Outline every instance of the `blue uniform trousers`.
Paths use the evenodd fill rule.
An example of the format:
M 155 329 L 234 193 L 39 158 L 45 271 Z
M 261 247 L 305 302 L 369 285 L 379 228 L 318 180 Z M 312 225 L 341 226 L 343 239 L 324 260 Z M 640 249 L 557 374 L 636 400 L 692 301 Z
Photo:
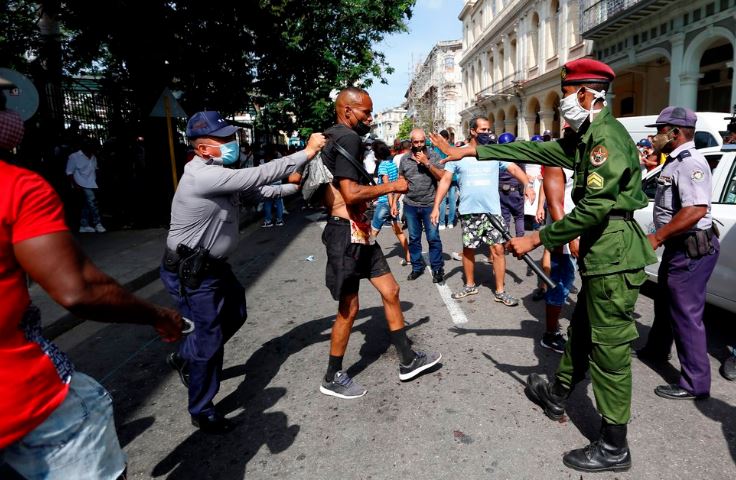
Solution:
M 519 237 L 524 236 L 524 198 L 523 193 L 519 190 L 516 190 L 508 192 L 499 191 L 502 216 L 510 231 L 512 215 L 514 219 L 515 231 L 514 236 Z
M 179 355 L 187 361 L 189 372 L 189 411 L 192 416 L 214 413 L 213 400 L 219 389 L 223 363 L 224 344 L 232 337 L 243 324 L 247 317 L 245 291 L 234 275 L 231 268 L 227 266 L 217 273 L 206 277 L 197 289 L 184 288 L 184 297 L 180 293 L 180 285 L 178 275 L 161 268 L 160 276 L 169 293 L 177 301 L 180 313 L 194 322 L 195 328 L 193 332 L 185 337 L 179 348 Z
M 646 348 L 653 356 L 662 357 L 668 354 L 674 340 L 681 367 L 680 387 L 695 395 L 709 395 L 711 376 L 703 318 L 706 294 L 706 285 L 715 267 L 719 254 L 719 240 L 714 236 L 711 241 L 714 247 L 711 253 L 697 259 L 691 259 L 686 255 L 684 247 L 666 245 L 658 273 L 658 283 L 655 301 L 655 318 L 648 339 Z

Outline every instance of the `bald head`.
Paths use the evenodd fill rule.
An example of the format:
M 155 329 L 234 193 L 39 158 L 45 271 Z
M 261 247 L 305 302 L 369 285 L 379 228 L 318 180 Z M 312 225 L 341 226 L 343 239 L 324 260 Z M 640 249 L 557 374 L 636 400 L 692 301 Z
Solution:
M 373 104 L 368 92 L 358 87 L 347 87 L 338 94 L 335 104 L 338 123 L 345 125 L 352 129 L 356 127 L 360 123 L 370 126 L 373 120 L 372 115 Z
M 364 97 L 370 98 L 368 93 L 364 90 L 360 88 L 354 87 L 349 87 L 340 91 L 336 99 L 336 107 L 338 111 L 342 110 L 346 106 L 351 106 L 358 105 L 362 101 Z
M 424 130 L 420 128 L 415 128 L 411 130 L 410 134 L 410 138 L 412 142 L 421 140 L 423 143 L 426 139 L 426 135 Z

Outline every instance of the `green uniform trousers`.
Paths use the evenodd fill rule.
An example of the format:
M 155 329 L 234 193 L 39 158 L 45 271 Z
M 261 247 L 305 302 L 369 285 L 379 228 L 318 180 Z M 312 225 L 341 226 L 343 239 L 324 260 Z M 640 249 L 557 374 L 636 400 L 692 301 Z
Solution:
M 557 380 L 570 389 L 583 379 L 590 367 L 592 384 L 598 410 L 607 423 L 619 425 L 628 423 L 631 411 L 632 376 L 631 371 L 631 343 L 638 335 L 633 315 L 640 288 L 647 278 L 643 269 L 582 277 L 582 286 L 568 332 L 568 341 L 556 374 Z

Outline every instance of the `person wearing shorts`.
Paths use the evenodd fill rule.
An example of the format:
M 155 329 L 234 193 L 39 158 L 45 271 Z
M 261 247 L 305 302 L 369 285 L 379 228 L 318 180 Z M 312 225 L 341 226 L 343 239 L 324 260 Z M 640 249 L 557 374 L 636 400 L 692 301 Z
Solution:
M 386 262 L 382 251 L 371 234 L 369 222 L 365 214 L 368 202 L 382 195 L 407 192 L 409 183 L 402 176 L 391 182 L 376 185 L 368 184 L 367 175 L 361 164 L 361 136 L 369 133 L 372 120 L 372 100 L 366 91 L 356 87 L 348 87 L 339 93 L 335 102 L 337 122 L 324 133 L 330 140 L 322 151 L 324 165 L 333 173 L 334 179 L 325 192 L 324 203 L 328 210 L 328 219 L 322 237 L 327 252 L 326 284 L 334 299 L 339 302 L 337 315 L 332 327 L 328 365 L 320 386 L 320 393 L 344 399 L 352 399 L 364 396 L 367 391 L 347 374 L 342 365 L 352 327 L 359 310 L 359 281 L 366 277 L 381 295 L 391 340 L 399 356 L 399 379 L 406 382 L 437 364 L 441 358 L 440 354 L 415 351 L 411 348 L 399 299 L 399 287 Z
M 498 186 L 499 178 L 499 170 L 507 170 L 525 185 L 530 184 L 526 175 L 516 164 L 504 162 L 479 162 L 475 157 L 466 157 L 458 161 L 446 162 L 445 173 L 439 182 L 434 208 L 431 217 L 433 222 L 438 222 L 440 201 L 445 195 L 451 184 L 453 174 L 457 174 L 460 197 L 459 216 L 462 229 L 463 247 L 462 259 L 465 276 L 465 284 L 461 290 L 452 294 L 452 298 L 458 299 L 477 294 L 478 290 L 474 277 L 475 255 L 476 249 L 483 245 L 490 246 L 495 280 L 494 300 L 508 306 L 518 305 L 518 300 L 505 291 L 505 270 L 506 266 L 502 234 L 492 226 L 490 219 L 491 214 L 503 224 Z M 490 123 L 486 117 L 475 117 L 470 122 L 471 145 L 481 145 L 491 142 Z M 525 194 L 527 199 L 534 197 L 534 190 L 527 187 Z

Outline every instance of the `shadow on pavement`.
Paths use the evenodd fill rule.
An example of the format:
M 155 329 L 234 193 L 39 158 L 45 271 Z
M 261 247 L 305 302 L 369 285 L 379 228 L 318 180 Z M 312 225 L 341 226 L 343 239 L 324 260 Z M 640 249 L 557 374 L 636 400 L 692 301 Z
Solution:
M 490 361 L 496 369 L 508 375 L 523 386 L 526 386 L 526 378 L 529 374 L 533 373 L 552 378 L 559 362 L 560 355 L 543 348 L 538 341 L 544 328 L 537 320 L 521 320 L 519 329 L 467 329 L 459 327 L 453 327 L 448 330 L 457 335 L 473 334 L 484 336 L 514 336 L 531 339 L 533 343 L 533 352 L 538 361 L 538 365 L 518 365 L 503 363 L 490 354 L 483 352 L 484 357 Z M 583 435 L 592 440 L 598 437 L 598 432 L 600 424 L 600 416 L 587 394 L 587 386 L 590 382 L 586 379 L 578 384 L 572 393 L 568 401 L 567 416 Z M 538 408 L 530 402 L 529 408 Z
M 722 430 L 727 445 L 733 461 L 736 463 L 736 407 L 733 406 L 715 397 L 712 397 L 706 400 L 694 402 L 698 410 L 709 419 L 721 423 Z
M 241 478 L 244 474 L 248 463 L 264 444 L 273 453 L 283 452 L 291 446 L 300 430 L 300 425 L 289 425 L 287 415 L 283 412 L 267 412 L 287 393 L 285 388 L 267 388 L 289 357 L 314 344 L 329 342 L 331 329 L 335 316 L 331 315 L 298 325 L 282 335 L 269 340 L 251 355 L 244 365 L 229 368 L 223 371 L 223 380 L 244 375 L 244 380 L 235 390 L 220 401 L 215 408 L 225 415 L 240 409 L 240 413 L 229 418 L 237 424 L 235 430 L 222 437 L 206 435 L 196 431 L 180 444 L 153 468 L 152 475 L 156 477 L 168 474 L 169 479 L 211 478 L 213 474 L 219 478 Z M 390 340 L 382 306 L 360 310 L 352 332 L 363 333 L 365 340 L 359 351 L 360 359 L 347 369 L 350 376 L 356 376 L 374 362 L 390 348 Z M 424 317 L 408 325 L 408 330 L 428 322 L 430 317 Z M 414 306 L 409 302 L 401 302 L 402 311 L 406 312 Z M 329 349 L 324 345 L 325 368 Z

